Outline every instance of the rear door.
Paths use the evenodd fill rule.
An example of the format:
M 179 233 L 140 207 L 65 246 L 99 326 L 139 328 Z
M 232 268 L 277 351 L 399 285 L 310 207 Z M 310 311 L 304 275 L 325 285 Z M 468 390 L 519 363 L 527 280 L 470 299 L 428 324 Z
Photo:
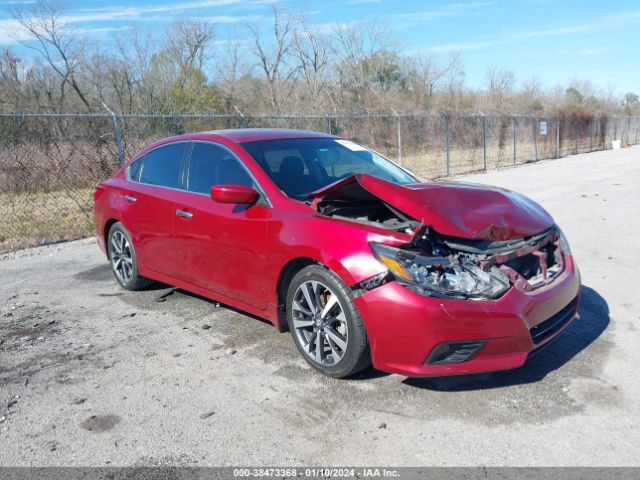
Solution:
M 194 142 L 186 179 L 187 192 L 179 192 L 175 204 L 175 234 L 179 271 L 181 278 L 195 285 L 241 301 L 258 308 L 265 308 L 267 299 L 266 264 L 267 257 L 266 242 L 268 223 L 271 216 L 271 209 L 265 195 L 242 162 L 227 147 L 211 142 Z M 257 204 L 251 205 L 223 204 L 214 202 L 210 196 L 210 186 L 223 184 L 241 184 L 250 186 L 260 192 L 261 197 Z
M 183 183 L 183 163 L 188 142 L 177 142 L 164 145 L 148 152 L 129 167 L 127 188 L 123 191 L 124 207 L 121 213 L 122 222 L 130 233 L 138 260 L 144 268 L 166 275 L 176 276 L 177 262 L 173 237 L 174 209 L 174 196 Z

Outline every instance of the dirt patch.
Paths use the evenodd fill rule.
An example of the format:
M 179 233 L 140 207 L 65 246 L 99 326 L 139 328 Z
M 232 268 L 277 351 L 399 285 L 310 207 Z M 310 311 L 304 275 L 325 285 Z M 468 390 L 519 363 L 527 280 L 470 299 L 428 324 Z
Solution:
M 113 429 L 121 420 L 119 416 L 115 415 L 93 415 L 81 422 L 80 426 L 86 430 L 96 433 L 100 433 L 107 432 Z

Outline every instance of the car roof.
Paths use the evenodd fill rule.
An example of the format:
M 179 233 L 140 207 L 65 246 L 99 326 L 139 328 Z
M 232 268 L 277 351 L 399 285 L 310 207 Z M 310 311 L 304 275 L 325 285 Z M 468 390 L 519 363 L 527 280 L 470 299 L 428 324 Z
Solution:
M 237 143 L 241 143 L 268 140 L 304 138 L 336 138 L 335 136 L 326 133 L 311 131 L 288 129 L 266 128 L 245 128 L 241 129 L 224 129 L 183 135 L 179 137 L 174 137 L 175 139 L 179 138 L 183 140 L 192 139 L 201 139 L 210 135 L 213 139 L 216 137 L 223 137 Z

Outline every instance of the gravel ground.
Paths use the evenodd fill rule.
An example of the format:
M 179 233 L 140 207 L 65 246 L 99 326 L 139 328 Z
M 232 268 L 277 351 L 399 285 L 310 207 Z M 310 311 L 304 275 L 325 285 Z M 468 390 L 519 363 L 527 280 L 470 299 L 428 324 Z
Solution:
M 325 378 L 311 370 L 297 352 L 288 333 L 280 334 L 269 324 L 194 295 L 162 287 L 141 293 L 123 291 L 117 286 L 104 257 L 92 239 L 16 252 L 0 258 L 0 465 L 24 466 L 81 465 L 372 465 L 640 465 L 640 384 L 637 369 L 640 364 L 640 301 L 638 276 L 640 263 L 640 148 L 587 154 L 464 178 L 521 191 L 544 205 L 565 230 L 581 268 L 584 284 L 581 317 L 561 338 L 520 369 L 508 372 L 451 378 L 411 379 L 370 370 L 348 382 Z

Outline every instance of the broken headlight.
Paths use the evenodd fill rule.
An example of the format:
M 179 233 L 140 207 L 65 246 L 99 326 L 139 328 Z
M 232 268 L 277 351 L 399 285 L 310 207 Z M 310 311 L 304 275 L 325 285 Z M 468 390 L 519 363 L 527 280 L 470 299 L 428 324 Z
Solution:
M 370 243 L 371 247 L 375 255 L 389 270 L 394 276 L 396 280 L 414 292 L 424 295 L 440 297 L 494 299 L 502 295 L 510 286 L 508 278 L 495 266 L 491 266 L 488 271 L 481 269 L 471 260 L 463 256 L 433 257 L 421 255 L 411 251 L 376 243 Z
M 571 252 L 569 244 L 564 234 L 560 228 L 558 227 L 557 232 L 558 230 L 559 238 L 559 242 L 561 250 L 564 255 L 571 255 Z

